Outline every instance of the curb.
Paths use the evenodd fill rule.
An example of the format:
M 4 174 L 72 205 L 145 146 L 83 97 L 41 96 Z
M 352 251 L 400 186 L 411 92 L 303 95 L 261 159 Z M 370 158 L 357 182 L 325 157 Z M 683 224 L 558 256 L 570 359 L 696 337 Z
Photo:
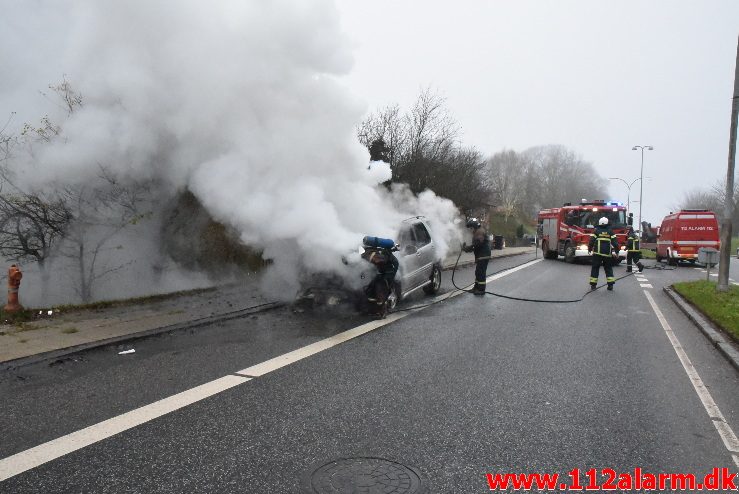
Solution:
M 739 353 L 732 342 L 730 341 L 709 322 L 705 316 L 696 309 L 679 294 L 670 287 L 663 287 L 663 290 L 667 295 L 678 307 L 700 330 L 729 362 L 739 372 Z
M 499 256 L 494 256 L 491 258 L 491 262 L 497 259 L 499 259 L 521 255 L 528 254 L 531 252 L 527 252 L 522 252 L 504 254 Z M 457 266 L 458 268 L 475 265 L 475 260 L 470 260 L 468 261 L 461 261 Z M 442 266 L 442 271 L 448 271 L 454 269 L 455 265 L 454 263 L 446 266 Z
M 17 368 L 50 360 L 61 358 L 84 351 L 130 342 L 166 333 L 185 330 L 238 318 L 257 313 L 281 307 L 284 303 L 271 302 L 247 308 L 165 326 L 129 334 L 95 341 L 9 360 L 0 363 L 0 371 L 13 370 Z

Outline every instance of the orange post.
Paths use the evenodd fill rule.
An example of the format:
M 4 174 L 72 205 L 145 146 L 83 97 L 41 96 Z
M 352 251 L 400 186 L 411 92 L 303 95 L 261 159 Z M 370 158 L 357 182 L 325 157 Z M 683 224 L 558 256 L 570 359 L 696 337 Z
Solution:
M 24 309 L 19 302 L 19 295 L 18 295 L 22 274 L 18 267 L 14 264 L 9 268 L 8 275 L 8 302 L 4 309 L 5 313 L 14 313 Z

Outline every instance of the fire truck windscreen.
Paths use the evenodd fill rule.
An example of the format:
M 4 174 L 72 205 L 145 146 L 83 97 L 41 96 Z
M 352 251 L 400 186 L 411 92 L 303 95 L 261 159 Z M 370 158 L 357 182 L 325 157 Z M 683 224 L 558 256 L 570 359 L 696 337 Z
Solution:
M 565 223 L 572 226 L 577 226 L 581 228 L 593 228 L 598 225 L 599 219 L 605 216 L 609 221 L 609 225 L 613 228 L 627 228 L 625 210 L 620 210 L 614 211 L 610 208 L 600 208 L 596 211 L 588 210 L 572 210 L 568 212 L 565 219 Z

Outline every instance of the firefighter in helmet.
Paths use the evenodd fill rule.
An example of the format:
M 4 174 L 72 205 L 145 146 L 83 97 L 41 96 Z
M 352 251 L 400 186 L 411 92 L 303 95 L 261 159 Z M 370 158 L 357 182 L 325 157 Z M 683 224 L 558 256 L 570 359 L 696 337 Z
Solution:
M 472 293 L 478 295 L 484 295 L 486 290 L 486 275 L 488 263 L 491 257 L 491 248 L 488 235 L 481 223 L 477 218 L 471 218 L 466 222 L 466 227 L 472 230 L 472 245 L 468 246 L 463 243 L 463 250 L 466 252 L 474 252 L 476 265 L 475 274 L 475 285 Z
M 632 227 L 629 227 L 627 233 L 626 247 L 627 253 L 627 272 L 632 272 L 632 262 L 636 264 L 639 272 L 643 272 L 644 266 L 640 261 L 641 257 L 640 243 L 640 239 L 635 233 Z
M 595 291 L 598 279 L 600 266 L 602 265 L 606 274 L 607 284 L 607 289 L 611 292 L 615 283 L 615 278 L 613 272 L 613 256 L 617 255 L 619 247 L 616 236 L 608 225 L 608 218 L 602 217 L 594 231 L 591 235 L 588 247 L 588 253 L 592 255 L 592 264 L 590 280 L 590 288 Z
M 371 304 L 370 311 L 380 318 L 384 318 L 388 310 L 387 300 L 394 288 L 394 280 L 399 268 L 399 262 L 393 253 L 396 248 L 394 242 L 389 239 L 379 239 L 376 237 L 365 237 L 363 241 L 364 247 L 364 252 L 361 257 L 374 265 L 377 270 L 376 274 L 372 281 L 365 287 L 365 292 L 367 296 L 367 301 Z M 379 245 L 378 240 L 385 242 Z

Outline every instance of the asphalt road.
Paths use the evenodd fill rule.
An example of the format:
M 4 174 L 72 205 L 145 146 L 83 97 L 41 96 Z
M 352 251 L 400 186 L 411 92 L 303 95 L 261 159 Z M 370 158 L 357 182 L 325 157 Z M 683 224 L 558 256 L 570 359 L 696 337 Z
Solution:
M 667 335 L 676 337 L 715 404 L 731 430 L 739 432 L 739 375 L 661 292 L 662 285 L 706 275 L 690 266 L 671 270 L 645 269 L 643 282 L 632 276 L 618 281 L 614 292 L 599 290 L 572 304 L 535 303 L 460 294 L 419 311 L 399 313 L 403 318 L 288 365 L 262 372 L 256 364 L 328 338 L 370 321 L 337 308 L 295 314 L 287 307 L 249 318 L 136 342 L 136 354 L 121 356 L 116 348 L 92 351 L 49 365 L 36 365 L 0 375 L 0 470 L 16 468 L 26 450 L 40 445 L 39 455 L 53 448 L 69 448 L 73 451 L 1 481 L 0 492 L 205 492 L 298 493 L 316 467 L 337 458 L 383 457 L 418 471 L 429 493 L 490 492 L 484 474 L 500 472 L 564 472 L 588 468 L 703 474 L 722 466 L 736 472 L 739 467 L 725 445 Z M 540 260 L 490 283 L 489 289 L 506 295 L 550 300 L 577 299 L 587 291 L 588 266 Z M 237 385 L 172 412 L 76 449 L 81 436 L 73 433 L 131 411 L 228 375 Z M 489 273 L 526 262 L 527 256 L 517 256 L 492 263 Z M 457 284 L 472 282 L 471 268 L 457 272 Z M 429 302 L 421 295 L 405 302 L 401 309 Z M 662 313 L 669 332 L 660 322 L 646 293 Z M 442 296 L 453 294 L 446 271 Z

